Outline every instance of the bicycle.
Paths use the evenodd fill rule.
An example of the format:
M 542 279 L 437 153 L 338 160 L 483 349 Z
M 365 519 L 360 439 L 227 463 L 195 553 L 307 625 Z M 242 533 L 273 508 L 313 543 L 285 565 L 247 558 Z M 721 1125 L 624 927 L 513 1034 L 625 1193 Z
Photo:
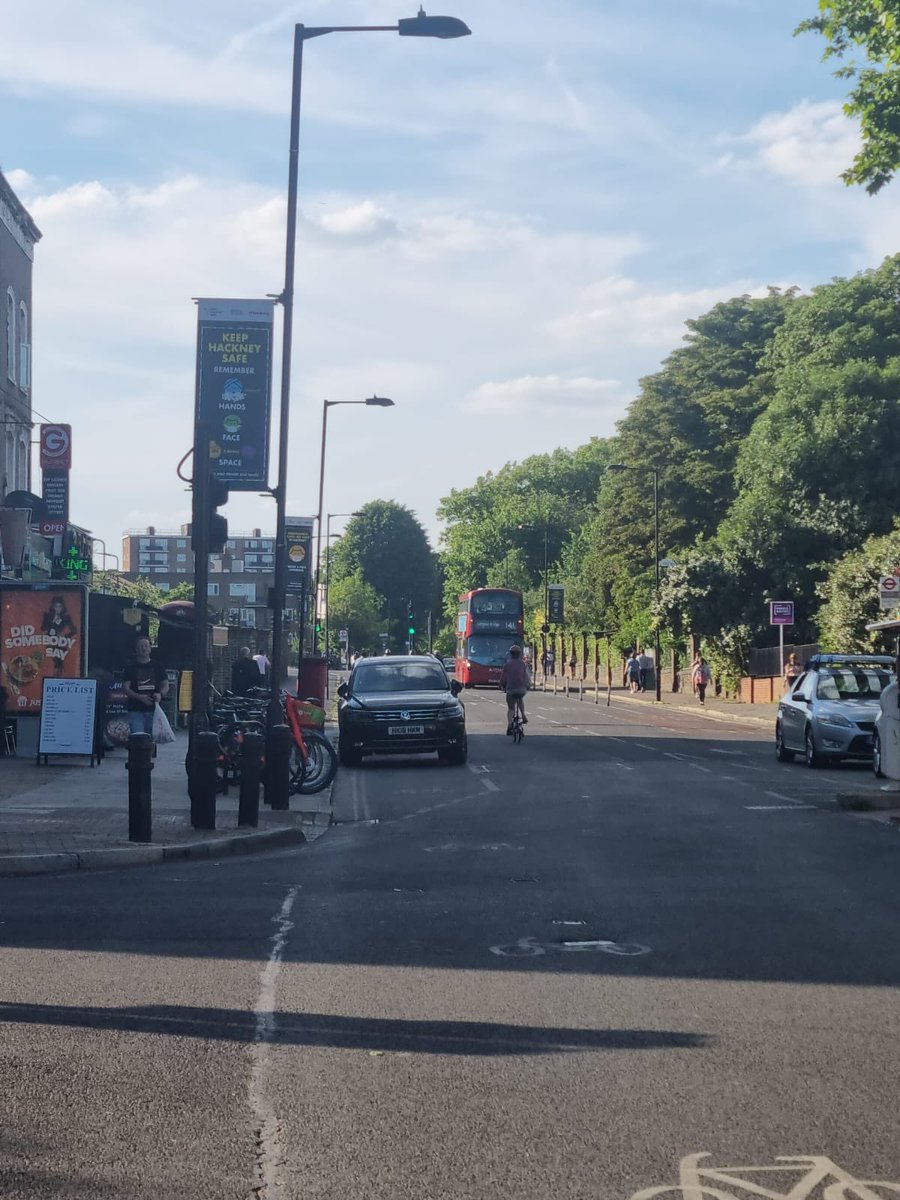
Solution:
M 290 789 L 292 793 L 311 794 L 321 791 L 331 783 L 337 770 L 338 756 L 334 746 L 323 730 L 325 713 L 318 698 L 301 700 L 283 691 L 282 700 L 287 721 L 292 735 L 292 743 L 290 763 Z
M 511 722 L 511 735 L 514 743 L 519 743 L 523 741 L 525 736 L 524 724 L 524 720 L 517 705 Z

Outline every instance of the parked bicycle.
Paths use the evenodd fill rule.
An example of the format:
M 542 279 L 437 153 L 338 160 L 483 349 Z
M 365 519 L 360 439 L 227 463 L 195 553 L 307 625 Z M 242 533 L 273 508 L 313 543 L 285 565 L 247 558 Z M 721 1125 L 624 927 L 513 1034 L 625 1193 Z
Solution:
M 322 790 L 331 783 L 337 770 L 338 758 L 334 745 L 324 732 L 325 712 L 317 698 L 302 700 L 283 691 L 282 700 L 287 721 L 292 735 L 292 744 L 290 764 L 292 793 L 312 794 Z

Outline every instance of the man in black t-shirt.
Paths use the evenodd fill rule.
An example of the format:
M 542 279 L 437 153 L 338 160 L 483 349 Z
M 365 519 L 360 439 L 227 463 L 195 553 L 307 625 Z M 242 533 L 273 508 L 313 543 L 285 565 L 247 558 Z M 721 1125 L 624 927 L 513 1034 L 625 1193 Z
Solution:
M 149 637 L 140 636 L 135 643 L 135 658 L 125 669 L 123 675 L 124 689 L 127 696 L 127 713 L 131 733 L 151 733 L 155 706 L 168 693 L 169 685 L 165 670 L 160 664 L 150 659 L 151 650 Z

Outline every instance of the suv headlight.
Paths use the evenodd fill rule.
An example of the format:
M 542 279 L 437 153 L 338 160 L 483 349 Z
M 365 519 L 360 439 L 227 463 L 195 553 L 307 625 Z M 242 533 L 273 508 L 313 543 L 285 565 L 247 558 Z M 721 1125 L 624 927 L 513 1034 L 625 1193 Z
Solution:
M 462 716 L 463 710 L 459 702 L 454 700 L 450 702 L 443 702 L 438 709 L 438 717 L 458 717 Z
M 843 728 L 855 728 L 854 724 L 846 718 L 838 714 L 821 715 L 818 719 L 820 724 Z

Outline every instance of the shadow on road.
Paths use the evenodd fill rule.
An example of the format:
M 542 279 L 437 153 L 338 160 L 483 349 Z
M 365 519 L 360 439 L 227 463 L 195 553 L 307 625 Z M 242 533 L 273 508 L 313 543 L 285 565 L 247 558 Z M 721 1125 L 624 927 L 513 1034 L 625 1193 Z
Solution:
M 277 1045 L 311 1046 L 403 1052 L 489 1056 L 536 1055 L 583 1051 L 675 1049 L 702 1049 L 711 1043 L 705 1034 L 664 1030 L 622 1029 L 575 1029 L 510 1025 L 493 1023 L 364 1018 L 311 1013 L 286 1013 L 278 1015 L 268 1040 Z M 169 1006 L 146 1006 L 123 1008 L 78 1007 L 0 1003 L 0 1022 L 168 1035 L 250 1043 L 257 1039 L 257 1021 L 254 1014 L 234 1009 Z

